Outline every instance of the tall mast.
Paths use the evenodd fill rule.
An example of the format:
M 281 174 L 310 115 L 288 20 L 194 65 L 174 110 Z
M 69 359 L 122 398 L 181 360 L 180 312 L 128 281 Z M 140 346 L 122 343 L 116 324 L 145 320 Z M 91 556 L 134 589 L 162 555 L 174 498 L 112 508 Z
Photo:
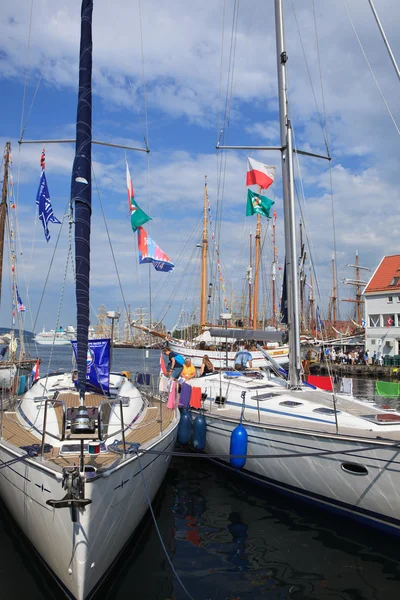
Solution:
M 7 203 L 8 181 L 8 171 L 11 148 L 10 142 L 7 142 L 5 147 L 4 156 L 4 170 L 3 179 L 2 194 L 0 206 L 0 304 L 1 302 L 2 280 L 3 262 L 4 248 L 5 226 L 7 211 Z
M 310 322 L 309 323 L 309 331 L 313 333 L 316 337 L 316 328 L 315 305 L 315 301 L 313 289 L 312 269 L 312 265 L 310 263 L 310 269 L 309 273 L 310 281 L 309 307 Z
M 206 325 L 207 309 L 207 253 L 208 243 L 207 220 L 208 197 L 207 186 L 207 176 L 205 176 L 204 194 L 203 221 L 202 253 L 201 273 L 200 298 L 200 331 Z
M 93 0 L 83 0 L 81 12 L 81 33 L 79 67 L 79 83 L 76 134 L 76 151 L 72 173 L 71 198 L 71 205 L 75 207 L 75 261 L 76 283 L 77 322 L 77 350 L 78 384 L 80 398 L 83 405 L 85 399 L 89 321 L 89 292 L 90 258 L 91 185 L 91 156 L 92 134 L 92 22 Z
M 370 271 L 370 269 L 359 265 L 359 259 L 358 250 L 356 250 L 356 257 L 355 264 L 346 264 L 347 267 L 355 268 L 355 279 L 345 279 L 344 283 L 352 285 L 356 287 L 356 299 L 344 299 L 341 301 L 347 302 L 351 302 L 356 304 L 354 314 L 354 318 L 357 324 L 361 325 L 362 321 L 362 305 L 364 302 L 362 298 L 362 290 L 368 282 L 361 280 L 360 274 L 360 270 Z
M 258 301 L 259 279 L 259 266 L 260 260 L 261 238 L 261 215 L 257 214 L 256 234 L 255 239 L 255 259 L 253 299 L 253 329 L 256 330 L 258 321 Z M 259 188 L 259 195 L 261 192 L 261 188 Z
M 332 304 L 332 315 L 333 325 L 336 326 L 337 316 L 337 287 L 335 269 L 335 260 L 333 256 L 332 261 L 332 272 L 333 288 L 331 300 Z
M 276 263 L 277 259 L 276 236 L 276 221 L 277 215 L 274 209 L 273 218 L 272 233 L 273 249 L 273 253 L 272 276 L 272 300 L 273 318 L 272 323 L 275 328 L 277 327 L 277 321 L 276 314 L 277 316 L 276 295 Z
M 248 270 L 247 275 L 248 275 L 249 297 L 249 328 L 251 328 L 253 324 L 253 305 L 252 307 L 253 299 L 253 292 L 252 288 L 253 284 L 253 277 L 252 254 L 252 233 L 250 233 L 250 261 Z
M 286 257 L 285 255 L 288 303 L 289 354 L 290 358 L 289 369 L 289 388 L 294 389 L 299 388 L 301 384 L 300 373 L 301 366 L 300 345 L 300 333 L 298 279 L 297 268 L 295 218 L 293 157 L 292 136 L 291 126 L 288 116 L 288 110 L 286 72 L 287 55 L 284 48 L 284 34 L 282 0 L 275 0 L 275 14 L 279 103 L 281 148 L 283 191 L 283 199 Z

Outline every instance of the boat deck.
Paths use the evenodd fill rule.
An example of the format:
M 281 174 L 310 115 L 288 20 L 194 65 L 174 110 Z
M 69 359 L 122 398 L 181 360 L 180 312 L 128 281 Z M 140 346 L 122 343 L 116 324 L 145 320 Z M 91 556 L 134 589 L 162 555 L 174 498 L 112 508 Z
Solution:
M 285 398 L 286 389 L 278 393 L 280 398 L 275 397 L 259 402 L 260 412 L 256 409 L 245 408 L 243 421 L 258 426 L 264 426 L 282 428 L 310 433 L 331 435 L 336 433 L 336 426 L 333 414 L 328 416 L 322 413 L 312 413 L 312 418 L 305 412 L 303 419 L 300 410 L 296 415 L 296 408 L 286 408 L 279 403 L 289 398 Z M 400 418 L 398 414 L 382 409 L 371 402 L 371 406 L 364 406 L 354 401 L 352 397 L 337 396 L 336 408 L 351 415 L 365 419 L 365 428 L 359 428 L 344 424 L 345 416 L 342 420 L 339 414 L 339 435 L 364 438 L 380 442 L 389 441 L 400 442 Z M 307 391 L 290 392 L 290 400 L 307 401 L 311 400 L 316 407 L 333 408 L 332 394 L 316 390 L 307 395 Z M 210 411 L 210 403 L 206 400 L 204 404 L 205 414 L 211 414 L 223 419 L 240 421 L 241 407 L 227 407 L 220 408 L 212 403 Z M 286 413 L 287 417 L 281 414 Z
M 174 419 L 175 411 L 168 409 L 165 403 L 153 401 L 151 405 L 147 408 L 143 419 L 130 430 L 125 432 L 126 443 L 138 443 L 143 445 L 158 437 L 161 431 L 165 431 Z M 22 426 L 15 412 L 4 412 L 3 417 L 3 439 L 18 448 L 35 444 L 40 444 L 41 440 Z M 54 447 L 44 454 L 45 460 L 57 468 L 59 472 L 63 467 L 77 465 L 79 461 L 79 451 L 74 454 L 60 454 L 60 448 Z M 108 450 L 96 455 L 85 454 L 85 465 L 93 466 L 98 470 L 109 468 L 121 460 L 122 455 Z M 81 440 L 76 439 L 77 447 Z M 98 397 L 104 399 L 103 395 Z M 122 444 L 118 447 L 122 449 Z

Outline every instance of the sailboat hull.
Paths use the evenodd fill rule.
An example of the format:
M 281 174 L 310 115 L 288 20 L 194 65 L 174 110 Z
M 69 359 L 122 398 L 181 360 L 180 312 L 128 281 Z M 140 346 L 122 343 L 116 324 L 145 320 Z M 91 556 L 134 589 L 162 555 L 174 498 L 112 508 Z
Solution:
M 9 511 L 53 574 L 71 598 L 82 600 L 89 597 L 110 568 L 122 549 L 136 529 L 163 481 L 170 459 L 162 454 L 144 454 L 139 460 L 134 455 L 106 474 L 87 479 L 85 486 L 85 497 L 93 502 L 78 512 L 77 522 L 73 522 L 71 508 L 55 509 L 45 503 L 50 499 L 62 499 L 65 495 L 60 475 L 29 460 L 20 461 L 0 470 L 0 493 Z M 178 423 L 174 422 L 165 436 L 152 446 L 153 451 L 172 450 L 176 439 Z M 15 453 L 3 441 L 0 445 L 0 459 L 3 464 L 15 458 Z M 144 487 L 142 471 L 146 482 Z
M 186 358 L 190 358 L 193 365 L 197 368 L 201 367 L 204 355 L 207 355 L 216 369 L 226 368 L 228 359 L 228 368 L 234 368 L 236 352 L 229 352 L 227 357 L 225 351 L 201 350 L 169 341 L 168 345 L 173 351 L 180 354 Z M 287 365 L 289 359 L 287 346 L 282 346 L 277 348 L 266 349 L 270 356 L 281 366 Z M 259 351 L 252 351 L 252 368 L 268 367 L 269 363 L 263 354 Z
M 220 464 L 253 482 L 271 487 L 279 491 L 305 501 L 316 503 L 322 508 L 334 511 L 396 535 L 400 533 L 400 451 L 392 446 L 338 435 L 334 437 L 301 432 L 289 429 L 252 425 L 245 423 L 248 436 L 247 455 L 268 455 L 268 458 L 247 458 L 244 468 L 238 471 L 232 468 L 228 458 L 213 458 Z M 239 421 L 207 416 L 207 439 L 205 453 L 212 455 L 228 455 L 232 431 L 237 427 Z M 359 465 L 360 473 L 346 471 L 347 465 L 357 471 L 352 465 Z

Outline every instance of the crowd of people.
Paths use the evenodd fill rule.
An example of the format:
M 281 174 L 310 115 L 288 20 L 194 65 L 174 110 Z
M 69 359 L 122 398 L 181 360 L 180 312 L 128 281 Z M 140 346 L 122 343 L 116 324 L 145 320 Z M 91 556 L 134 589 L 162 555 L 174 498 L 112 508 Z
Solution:
M 201 366 L 198 373 L 192 363 L 190 358 L 185 359 L 182 355 L 177 353 L 167 347 L 162 351 L 168 359 L 168 363 L 166 367 L 166 375 L 170 378 L 180 382 L 180 383 L 185 382 L 193 378 L 205 376 L 214 372 L 215 369 L 208 355 L 204 355 L 203 357 Z M 247 368 L 252 368 L 252 355 L 248 347 L 240 347 L 234 358 L 235 370 L 244 370 Z
M 328 361 L 336 364 L 359 365 L 378 365 L 382 366 L 384 362 L 382 354 L 378 355 L 376 352 L 371 356 L 368 350 L 360 348 L 353 349 L 346 351 L 342 349 L 336 349 L 332 346 L 327 348 L 321 348 L 319 358 L 319 362 Z

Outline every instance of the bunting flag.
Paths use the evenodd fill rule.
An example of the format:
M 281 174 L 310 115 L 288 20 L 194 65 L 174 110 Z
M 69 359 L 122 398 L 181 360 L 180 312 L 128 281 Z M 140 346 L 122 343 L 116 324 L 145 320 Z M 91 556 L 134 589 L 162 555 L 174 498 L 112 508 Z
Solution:
M 276 167 L 266 165 L 249 157 L 248 158 L 248 168 L 246 176 L 246 186 L 255 185 L 259 185 L 261 189 L 267 189 L 274 181 L 275 177 L 275 173 Z
M 38 358 L 31 372 L 31 382 L 34 383 L 38 378 L 39 380 L 39 360 Z
M 154 267 L 157 271 L 169 272 L 173 270 L 175 266 L 168 257 L 152 239 L 143 228 L 144 227 L 138 226 L 138 239 L 139 261 L 140 264 L 148 263 L 152 263 Z
M 26 311 L 25 305 L 23 304 L 21 299 L 19 293 L 17 286 L 16 287 L 16 293 L 18 309 L 19 312 L 23 312 Z
M 50 239 L 50 235 L 48 227 L 49 223 L 61 224 L 61 222 L 54 216 L 49 194 L 45 172 L 45 152 L 43 149 L 40 162 L 41 168 L 41 175 L 36 199 L 36 203 L 39 208 L 39 218 L 42 222 L 45 238 L 48 243 Z
M 131 222 L 132 230 L 135 232 L 139 227 L 147 222 L 151 219 L 138 205 L 134 199 L 134 190 L 129 170 L 128 164 L 126 161 L 126 177 L 128 197 L 128 205 L 131 217 Z
M 270 212 L 271 207 L 274 205 L 274 202 L 265 196 L 260 195 L 248 190 L 246 212 L 246 216 L 250 216 L 256 213 L 271 219 Z

